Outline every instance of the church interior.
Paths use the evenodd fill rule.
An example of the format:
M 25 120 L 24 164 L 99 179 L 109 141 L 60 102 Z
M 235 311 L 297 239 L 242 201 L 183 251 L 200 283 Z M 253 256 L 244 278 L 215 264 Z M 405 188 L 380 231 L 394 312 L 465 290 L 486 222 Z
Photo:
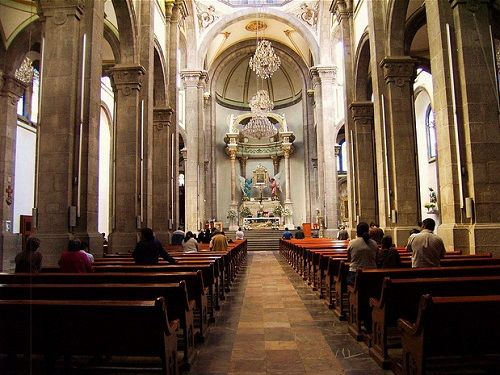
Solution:
M 351 374 L 500 374 L 500 265 L 500 0 L 0 0 L 0 317 L 0 366 L 0 374 L 148 373 L 209 375 L 232 374 Z M 362 223 L 371 223 L 385 233 L 401 260 L 399 268 L 353 269 L 352 245 L 361 237 Z M 415 254 L 406 247 L 420 229 L 431 232 L 444 246 L 439 267 L 415 267 Z M 146 227 L 153 230 L 155 239 L 175 260 L 138 265 L 132 259 Z M 87 245 L 92 257 L 92 273 L 62 272 L 61 255 L 75 239 Z M 25 253 L 36 236 L 41 262 L 35 272 L 18 272 L 18 254 Z M 173 240 L 178 233 L 209 233 L 198 238 L 197 253 L 187 252 Z M 214 249 L 209 232 L 226 234 L 225 249 Z

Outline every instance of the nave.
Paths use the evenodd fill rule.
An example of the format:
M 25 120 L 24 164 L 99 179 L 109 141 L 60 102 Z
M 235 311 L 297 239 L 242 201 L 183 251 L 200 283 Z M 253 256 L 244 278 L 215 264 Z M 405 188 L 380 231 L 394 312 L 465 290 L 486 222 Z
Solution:
M 381 370 L 369 356 L 367 348 L 356 342 L 347 332 L 347 323 L 338 321 L 324 303 L 277 252 L 249 252 L 246 266 L 241 271 L 231 291 L 222 307 L 216 322 L 212 327 L 206 344 L 201 347 L 198 357 L 190 373 L 194 375 L 220 375 L 224 374 L 255 375 L 276 375 L 280 374 L 297 375 L 327 375 L 347 374 L 351 375 L 392 374 L 392 372 Z

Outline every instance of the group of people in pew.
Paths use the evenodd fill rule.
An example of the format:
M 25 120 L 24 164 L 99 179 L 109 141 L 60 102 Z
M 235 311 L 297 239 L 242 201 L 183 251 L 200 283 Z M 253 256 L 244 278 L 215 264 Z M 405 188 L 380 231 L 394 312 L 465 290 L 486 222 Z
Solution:
M 88 272 L 92 272 L 92 264 L 94 261 L 94 257 L 89 251 L 88 244 L 78 239 L 73 239 L 68 242 L 67 249 L 62 253 L 58 263 L 62 272 L 76 272 L 81 273 Z M 35 273 L 41 270 L 43 256 L 39 250 L 40 244 L 40 240 L 35 237 L 30 237 L 27 241 L 25 250 L 16 255 L 15 260 L 16 265 L 15 270 L 16 273 Z
M 189 231 L 186 233 L 182 230 L 181 226 L 172 234 L 171 241 L 171 245 L 182 245 L 184 252 L 195 252 L 199 251 L 199 243 L 209 244 L 209 249 L 213 251 L 226 251 L 228 247 L 228 243 L 232 242 L 232 240 L 228 239 L 224 232 L 216 229 L 216 228 L 201 230 L 197 237 L 193 232 Z M 244 233 L 239 227 L 235 234 L 235 240 L 244 240 Z
M 361 222 L 357 225 L 356 232 L 357 238 L 350 241 L 348 248 L 348 260 L 350 263 L 347 284 L 354 285 L 357 268 L 392 268 L 401 266 L 401 260 L 398 252 L 393 245 L 391 235 L 384 235 L 381 228 L 380 231 L 372 231 L 369 225 L 365 222 Z M 433 233 L 435 226 L 435 221 L 429 217 L 422 222 L 422 230 L 418 233 L 411 234 L 409 238 L 406 250 L 412 253 L 411 259 L 413 268 L 428 267 L 439 267 L 441 258 L 445 256 L 445 247 L 441 238 Z M 372 235 L 379 236 L 381 230 L 382 232 L 382 237 L 379 245 Z
M 304 239 L 305 237 L 305 235 L 303 231 L 300 226 L 298 226 L 294 236 L 290 231 L 288 227 L 285 227 L 285 230 L 282 236 L 283 239 L 288 240 L 293 239 L 291 238 L 300 239 Z

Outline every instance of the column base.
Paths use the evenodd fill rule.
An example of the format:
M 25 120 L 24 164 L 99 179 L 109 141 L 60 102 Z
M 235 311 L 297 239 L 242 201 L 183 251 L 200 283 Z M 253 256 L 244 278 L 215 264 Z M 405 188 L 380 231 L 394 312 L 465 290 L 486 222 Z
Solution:
M 32 235 L 40 240 L 40 250 L 43 256 L 42 261 L 42 267 L 53 266 L 57 266 L 61 255 L 63 251 L 67 250 L 69 240 L 74 238 L 75 236 L 69 232 L 65 233 L 39 233 Z
M 408 239 L 410 235 L 410 231 L 416 227 L 414 226 L 398 226 L 390 228 L 385 228 L 384 230 L 384 234 L 386 234 L 391 235 L 393 239 L 393 243 L 397 246 L 406 246 Z
M 103 238 L 100 232 L 80 232 L 78 233 L 74 233 L 74 237 L 79 239 L 88 243 L 90 253 L 97 257 L 103 257 Z
M 441 237 L 445 245 L 447 251 L 461 250 L 463 254 L 469 254 L 471 251 L 472 238 L 470 231 L 472 226 L 462 224 L 450 223 L 439 225 L 435 233 Z M 497 247 L 500 244 L 496 243 Z
M 139 237 L 138 233 L 134 231 L 135 232 L 112 232 L 109 236 L 109 248 L 108 253 L 130 253 L 134 251 L 135 246 L 138 241 Z
M 441 224 L 438 228 L 437 234 L 443 239 L 447 250 L 461 250 L 463 254 L 479 254 L 489 252 L 493 253 L 493 257 L 500 257 L 500 244 L 498 241 L 498 234 L 500 230 L 500 223 L 483 223 L 479 224 L 468 225 L 460 224 Z
M 14 272 L 15 268 L 15 257 L 18 253 L 22 251 L 22 241 L 21 234 L 16 234 L 8 232 L 2 232 L 0 235 L 0 266 L 2 272 Z

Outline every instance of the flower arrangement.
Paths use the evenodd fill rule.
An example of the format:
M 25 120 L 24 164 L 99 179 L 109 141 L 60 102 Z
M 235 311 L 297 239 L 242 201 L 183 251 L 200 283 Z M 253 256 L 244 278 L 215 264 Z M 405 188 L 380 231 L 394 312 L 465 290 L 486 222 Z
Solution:
M 231 209 L 228 211 L 227 218 L 230 219 L 235 219 L 238 215 L 238 214 L 235 210 Z
M 252 214 L 249 208 L 247 207 L 242 207 L 240 211 L 240 215 L 243 217 L 247 217 L 252 216 Z
M 289 217 L 293 215 L 292 211 L 290 209 L 286 208 L 284 208 L 282 212 L 282 216 L 285 217 Z
M 432 187 L 429 187 L 429 202 L 425 203 L 424 206 L 429 211 L 433 211 L 436 209 L 437 203 L 437 197 L 436 193 Z
M 280 217 L 282 215 L 283 207 L 280 205 L 276 206 L 273 210 L 273 214 L 276 216 Z

